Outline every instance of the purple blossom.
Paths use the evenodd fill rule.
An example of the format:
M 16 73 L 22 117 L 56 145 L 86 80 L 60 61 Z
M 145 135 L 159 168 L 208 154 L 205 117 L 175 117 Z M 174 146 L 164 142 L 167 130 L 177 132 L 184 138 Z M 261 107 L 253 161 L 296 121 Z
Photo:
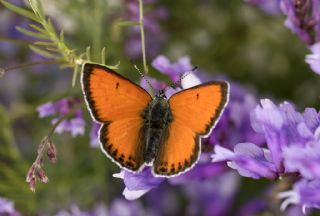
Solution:
M 310 67 L 315 73 L 320 74 L 320 42 L 318 42 L 311 46 L 310 47 L 312 54 L 307 55 L 305 59 L 305 60 L 310 66 Z
M 294 108 L 290 103 L 286 102 L 277 106 L 269 100 L 261 100 L 261 106 L 257 106 L 251 113 L 251 118 L 252 126 L 256 132 L 264 134 L 267 142 L 267 149 L 261 148 L 251 143 L 245 143 L 237 144 L 233 152 L 218 146 L 215 147 L 216 152 L 213 156 L 214 161 L 229 161 L 229 166 L 238 170 L 240 174 L 248 177 L 257 178 L 261 177 L 274 178 L 283 174 L 300 171 L 302 175 L 318 176 L 318 167 L 316 164 L 318 159 L 319 149 L 316 143 L 318 136 L 319 118 L 317 113 L 314 109 L 308 108 L 303 114 L 296 112 Z M 309 164 L 305 164 L 304 156 L 310 155 Z M 303 148 L 305 149 L 299 152 Z
M 1 197 L 0 198 L 0 215 L 16 216 L 20 216 L 20 213 L 16 211 L 14 207 L 14 203 L 11 201 L 5 198 Z
M 294 185 L 293 191 L 281 193 L 280 198 L 286 198 L 281 209 L 284 209 L 291 203 L 299 204 L 305 207 L 319 208 L 319 196 L 316 194 L 317 190 L 311 191 L 315 194 L 310 194 L 310 187 L 317 188 L 320 184 L 318 185 L 320 173 L 320 148 L 319 139 L 320 125 L 319 114 L 314 108 L 306 108 L 303 113 L 297 112 L 292 104 L 285 102 L 278 106 L 268 99 L 264 99 L 251 113 L 251 123 L 256 132 L 264 134 L 266 139 L 267 148 L 263 148 L 251 143 L 241 143 L 236 145 L 233 151 L 220 146 L 215 146 L 215 154 L 212 155 L 214 162 L 227 161 L 228 166 L 238 171 L 240 175 L 253 178 L 259 178 L 263 177 L 273 179 L 288 175 L 292 175 L 297 176 L 300 181 Z
M 166 179 L 164 178 L 158 177 L 154 177 L 152 173 L 150 168 L 147 167 L 142 171 L 138 173 L 133 173 L 126 171 L 123 170 L 119 173 L 113 175 L 114 177 L 123 179 L 124 183 L 126 187 L 123 192 L 123 196 L 124 195 L 126 199 L 131 200 L 137 199 L 149 191 L 153 188 L 157 187 L 160 184 Z
M 215 154 L 212 155 L 213 162 L 229 161 L 228 164 L 229 167 L 238 170 L 239 174 L 246 177 L 250 177 L 256 179 L 263 177 L 271 179 L 277 178 L 277 174 L 275 166 L 272 162 L 270 156 L 269 152 L 265 149 L 259 147 L 254 144 L 250 143 L 241 143 L 236 145 L 233 152 L 225 148 L 218 145 L 215 146 Z
M 54 124 L 61 118 L 67 115 L 71 112 L 74 112 L 73 116 L 67 119 L 62 120 L 57 127 L 56 126 L 55 132 L 60 134 L 64 132 L 70 132 L 73 137 L 80 135 L 83 135 L 85 130 L 85 121 L 83 120 L 83 116 L 82 111 L 79 105 L 80 105 L 80 101 L 76 98 L 65 98 L 55 102 L 48 102 L 44 104 L 39 106 L 37 109 L 40 118 L 42 118 L 52 116 L 58 116 L 58 118 L 53 118 L 51 122 Z
M 320 208 L 320 181 L 319 179 L 311 181 L 304 179 L 294 184 L 293 188 L 294 189 L 290 191 L 286 191 L 279 194 L 279 198 L 284 199 L 283 204 L 282 202 L 281 209 L 285 210 L 290 204 L 301 205 L 302 207 L 303 212 L 306 213 L 307 208 Z
M 282 12 L 288 17 L 285 22 L 285 26 L 293 32 L 303 41 L 309 45 L 311 45 L 319 41 L 320 37 L 320 30 L 319 32 L 320 24 L 320 4 L 319 0 L 309 0 L 311 1 L 305 0 L 298 1 L 292 0 L 280 0 L 280 4 Z

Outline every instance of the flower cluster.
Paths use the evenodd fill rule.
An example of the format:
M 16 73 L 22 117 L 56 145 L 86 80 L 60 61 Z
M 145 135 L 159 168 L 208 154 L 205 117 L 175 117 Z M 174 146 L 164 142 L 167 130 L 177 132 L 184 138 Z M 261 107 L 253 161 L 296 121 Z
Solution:
M 85 123 L 80 105 L 81 101 L 77 98 L 65 98 L 55 102 L 48 102 L 38 107 L 37 110 L 41 119 L 45 117 L 58 115 L 57 118 L 52 119 L 52 125 L 58 122 L 60 118 L 64 118 L 57 126 L 54 131 L 60 134 L 64 132 L 70 132 L 73 137 L 84 134 L 85 127 Z M 69 117 L 69 119 L 66 118 Z
M 285 26 L 293 32 L 303 41 L 309 45 L 311 45 L 320 40 L 320 33 L 319 29 L 320 25 L 320 2 L 317 0 L 281 0 L 280 3 L 282 12 L 288 17 L 285 22 Z
M 287 17 L 285 22 L 285 26 L 293 32 L 304 42 L 309 45 L 312 54 L 306 56 L 306 61 L 310 66 L 313 71 L 319 74 L 320 72 L 320 48 L 319 50 L 320 42 L 320 0 L 280 0 L 281 10 Z
M 215 152 L 212 156 L 214 162 L 228 161 L 228 166 L 238 171 L 240 175 L 257 179 L 262 177 L 272 179 L 284 178 L 287 176 L 296 176 L 298 179 L 293 188 L 293 192 L 281 194 L 281 198 L 287 198 L 283 205 L 283 209 L 290 203 L 300 204 L 305 207 L 319 207 L 319 200 L 313 196 L 308 197 L 311 192 L 315 195 L 320 191 L 319 183 L 320 157 L 320 115 L 314 108 L 306 108 L 303 113 L 297 112 L 292 104 L 285 102 L 277 106 L 273 102 L 268 99 L 264 99 L 251 113 L 251 122 L 252 126 L 257 133 L 264 134 L 267 144 L 267 148 L 263 148 L 253 143 L 240 143 L 235 146 L 233 151 L 218 145 L 215 146 Z

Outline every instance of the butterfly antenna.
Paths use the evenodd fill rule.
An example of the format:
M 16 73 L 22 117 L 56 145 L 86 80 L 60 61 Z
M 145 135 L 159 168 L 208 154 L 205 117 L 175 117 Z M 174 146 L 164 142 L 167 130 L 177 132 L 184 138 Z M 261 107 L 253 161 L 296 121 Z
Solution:
M 179 80 L 178 80 L 175 82 L 170 82 L 170 83 L 166 89 L 165 90 L 170 87 L 174 89 L 178 86 L 182 84 L 181 83 L 182 79 L 183 79 L 191 73 L 197 70 L 198 68 L 196 65 L 194 68 L 189 71 L 188 71 L 184 73 L 180 76 Z
M 151 83 L 140 70 L 137 66 L 138 65 L 133 64 L 135 65 L 133 65 L 136 70 L 137 70 L 140 75 L 142 79 L 145 79 L 151 90 L 152 90 L 152 91 L 154 95 L 155 91 Z

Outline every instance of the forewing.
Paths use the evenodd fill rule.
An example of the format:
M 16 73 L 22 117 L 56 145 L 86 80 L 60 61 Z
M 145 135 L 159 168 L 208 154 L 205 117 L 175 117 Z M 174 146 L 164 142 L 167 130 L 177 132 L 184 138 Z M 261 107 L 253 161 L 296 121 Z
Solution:
M 90 64 L 88 63 L 84 65 L 84 69 L 82 75 L 82 79 L 83 91 L 88 105 L 95 120 L 102 123 L 114 121 L 120 119 L 136 117 L 140 116 L 143 111 L 151 100 L 152 99 L 148 92 L 139 86 L 110 69 L 106 67 L 95 64 Z
M 175 94 L 169 99 L 169 103 L 171 111 L 173 115 L 173 120 L 180 124 L 181 124 L 190 129 L 197 134 L 202 135 L 208 134 L 210 130 L 215 124 L 218 120 L 228 100 L 229 92 L 229 88 L 228 83 L 224 82 L 210 82 L 204 84 L 193 87 L 179 92 Z

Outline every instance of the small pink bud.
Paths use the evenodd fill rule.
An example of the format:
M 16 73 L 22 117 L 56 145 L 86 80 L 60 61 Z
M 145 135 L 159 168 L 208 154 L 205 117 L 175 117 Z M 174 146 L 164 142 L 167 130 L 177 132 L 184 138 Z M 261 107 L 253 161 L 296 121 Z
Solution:
M 44 183 L 48 183 L 49 181 L 49 179 L 46 175 L 44 171 L 41 167 L 38 167 L 36 170 L 36 176 L 40 181 Z
M 27 173 L 26 180 L 26 182 L 30 183 L 28 182 L 30 182 L 33 177 L 34 179 L 35 173 L 35 165 L 33 164 L 29 169 Z
M 49 144 L 50 140 L 48 136 L 45 136 L 41 141 L 38 147 L 37 152 L 39 154 L 40 154 L 44 151 L 44 147 L 45 149 L 48 144 Z
M 29 181 L 31 182 L 27 182 L 29 183 L 29 187 L 32 192 L 35 192 L 36 184 L 36 180 L 37 179 L 33 178 Z
M 35 192 L 36 180 L 35 173 L 36 169 L 36 165 L 34 164 L 33 164 L 28 171 L 27 174 L 26 178 L 26 182 L 29 183 L 30 190 L 33 192 Z
M 47 155 L 49 159 L 52 163 L 56 163 L 57 159 L 57 154 L 55 144 L 52 142 L 50 142 L 48 148 Z

